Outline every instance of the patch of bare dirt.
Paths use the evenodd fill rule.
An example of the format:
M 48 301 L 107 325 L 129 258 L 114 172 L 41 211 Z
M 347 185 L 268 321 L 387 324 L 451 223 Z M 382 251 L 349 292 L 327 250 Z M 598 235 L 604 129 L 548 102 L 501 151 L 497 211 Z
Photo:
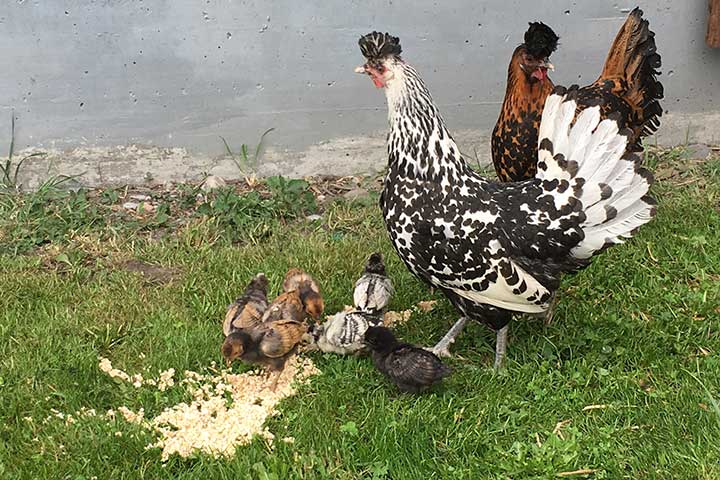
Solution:
M 180 277 L 181 272 L 178 268 L 165 267 L 148 263 L 135 259 L 124 261 L 121 265 L 127 271 L 140 274 L 144 278 L 146 282 L 153 284 L 164 284 L 169 283 Z

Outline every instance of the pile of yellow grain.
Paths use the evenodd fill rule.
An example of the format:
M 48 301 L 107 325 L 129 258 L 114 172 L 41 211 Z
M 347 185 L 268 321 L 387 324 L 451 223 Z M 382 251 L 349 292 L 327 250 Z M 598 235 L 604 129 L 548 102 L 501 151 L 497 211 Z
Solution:
M 267 418 L 278 413 L 276 407 L 280 400 L 295 393 L 295 386 L 315 374 L 319 373 L 310 359 L 294 357 L 289 360 L 274 392 L 269 389 L 268 379 L 262 374 L 245 373 L 237 375 L 224 370 L 216 374 L 203 375 L 185 370 L 183 379 L 178 383 L 191 393 L 193 400 L 169 407 L 154 418 L 146 418 L 143 409 L 134 412 L 123 406 L 116 409 L 126 421 L 137 424 L 158 434 L 158 440 L 146 448 L 161 448 L 163 462 L 173 454 L 185 457 L 201 452 L 215 456 L 233 456 L 237 446 L 248 444 L 256 434 L 270 441 L 275 437 L 264 425 Z M 174 370 L 163 371 L 158 380 L 145 380 L 135 375 L 130 375 L 112 367 L 108 359 L 100 359 L 100 368 L 109 375 L 139 386 L 149 386 L 163 390 L 174 384 Z

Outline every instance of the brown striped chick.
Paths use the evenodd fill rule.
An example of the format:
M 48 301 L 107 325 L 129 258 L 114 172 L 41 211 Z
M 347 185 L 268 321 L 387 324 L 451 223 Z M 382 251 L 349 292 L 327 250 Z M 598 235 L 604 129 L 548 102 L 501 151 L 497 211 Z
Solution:
M 230 334 L 225 340 L 222 347 L 222 353 L 228 367 L 235 358 L 250 364 L 260 365 L 266 368 L 269 376 L 275 374 L 270 386 L 271 391 L 275 391 L 280 376 L 285 367 L 286 362 L 296 351 L 298 346 L 307 330 L 307 324 L 289 319 L 279 319 L 261 325 L 251 329 L 240 329 Z
M 283 291 L 288 292 L 298 290 L 304 309 L 313 319 L 318 320 L 320 319 L 324 310 L 324 301 L 321 295 L 319 286 L 311 276 L 302 270 L 294 267 L 287 272 L 283 284 Z
M 236 358 L 248 364 L 262 365 L 267 368 L 269 375 L 275 374 L 271 387 L 274 392 L 278 380 L 287 360 L 295 353 L 308 328 L 304 320 L 306 315 L 304 306 L 298 290 L 291 290 L 276 297 L 264 313 L 259 323 L 253 326 L 239 329 L 227 336 L 222 347 L 222 353 L 228 367 Z
M 267 293 L 268 281 L 267 277 L 262 273 L 258 273 L 250 282 L 241 296 L 236 299 L 228 308 L 223 324 L 223 332 L 226 337 L 236 330 L 243 328 L 253 328 L 261 323 L 262 316 L 268 307 Z

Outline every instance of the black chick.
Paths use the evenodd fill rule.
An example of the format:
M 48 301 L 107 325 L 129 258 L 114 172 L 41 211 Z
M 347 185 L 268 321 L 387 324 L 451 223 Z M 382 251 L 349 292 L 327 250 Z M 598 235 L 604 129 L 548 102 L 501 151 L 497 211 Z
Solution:
M 390 379 L 402 392 L 413 393 L 421 392 L 440 382 L 451 373 L 450 368 L 443 364 L 438 356 L 428 351 L 410 344 L 398 342 L 395 336 L 387 327 L 375 326 L 367 329 L 365 336 L 365 342 L 372 352 L 372 359 L 376 368 Z

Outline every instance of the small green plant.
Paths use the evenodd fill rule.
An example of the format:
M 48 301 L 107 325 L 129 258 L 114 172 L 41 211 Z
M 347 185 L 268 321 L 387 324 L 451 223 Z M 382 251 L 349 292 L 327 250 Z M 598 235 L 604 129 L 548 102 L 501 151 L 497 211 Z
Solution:
M 256 166 L 261 154 L 265 137 L 275 129 L 273 128 L 268 128 L 260 137 L 260 139 L 253 155 L 250 155 L 248 145 L 243 143 L 240 148 L 240 155 L 236 154 L 231 148 L 229 144 L 224 137 L 220 136 L 220 138 L 223 142 L 226 151 L 243 175 L 247 175 L 249 170 L 253 170 Z
M 281 176 L 273 176 L 266 179 L 267 184 L 272 193 L 272 198 L 274 205 L 274 209 L 279 212 L 283 212 L 283 215 L 287 217 L 296 217 L 305 212 L 311 212 L 316 210 L 317 206 L 314 195 L 309 189 L 309 185 L 305 180 L 299 179 L 291 179 Z
M 355 437 L 359 435 L 359 430 L 355 422 L 351 421 L 348 422 L 340 426 L 340 431 L 349 435 Z
M 197 213 L 214 219 L 218 225 L 232 241 L 237 241 L 247 236 L 247 229 L 262 233 L 269 225 L 278 220 L 297 218 L 305 213 L 315 211 L 317 207 L 314 197 L 306 181 L 297 179 L 289 179 L 279 176 L 266 178 L 270 195 L 264 194 L 254 190 L 249 192 L 239 193 L 231 186 L 219 188 L 212 192 L 204 203 L 198 206 Z
M 7 159 L 2 163 L 0 163 L 0 189 L 7 191 L 17 191 L 21 188 L 18 182 L 18 176 L 21 168 L 25 161 L 33 157 L 38 157 L 46 155 L 42 152 L 35 152 L 24 157 L 15 163 L 14 162 L 15 125 L 15 116 L 13 110 L 11 118 L 11 136 L 9 150 Z

